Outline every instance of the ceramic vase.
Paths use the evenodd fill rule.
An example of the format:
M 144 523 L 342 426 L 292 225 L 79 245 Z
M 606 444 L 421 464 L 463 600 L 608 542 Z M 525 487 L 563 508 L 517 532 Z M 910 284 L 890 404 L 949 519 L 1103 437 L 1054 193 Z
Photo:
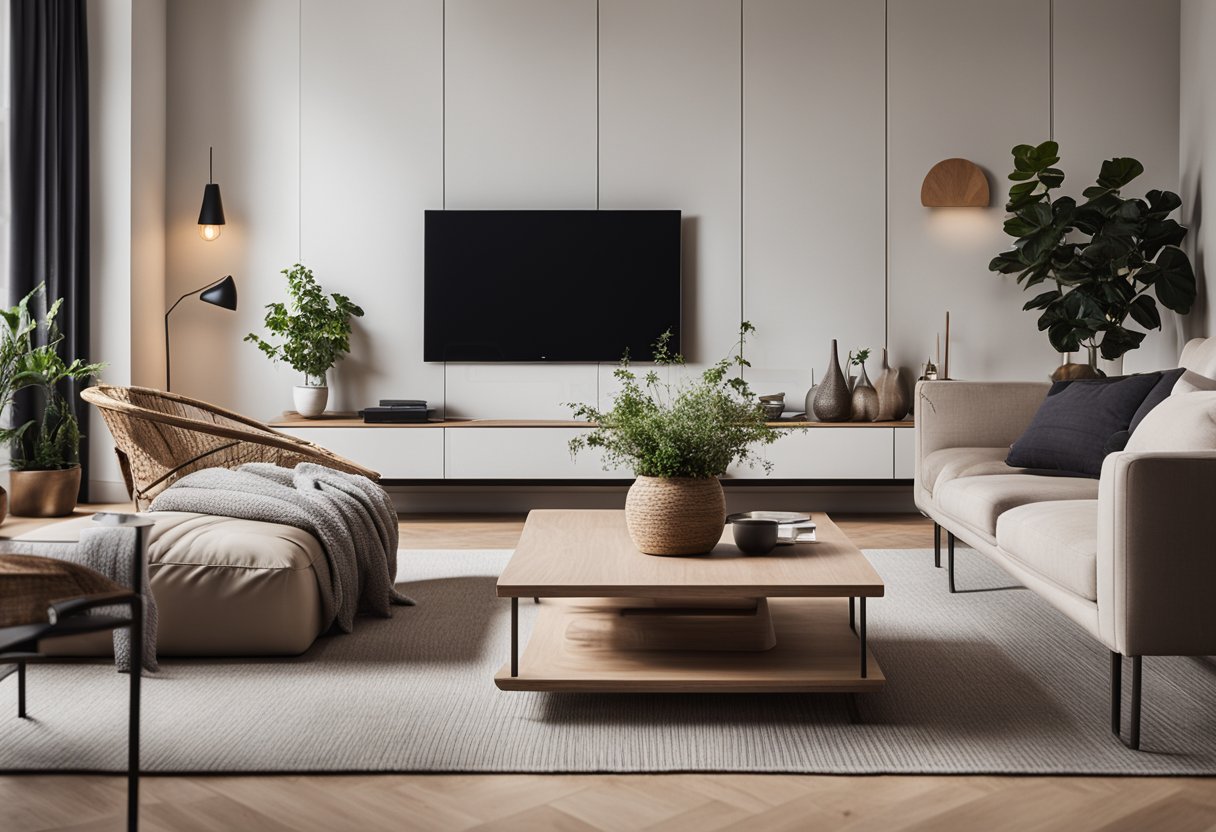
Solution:
M 878 394 L 868 377 L 864 364 L 862 364 L 851 394 L 851 417 L 853 421 L 875 421 L 878 415 L 879 405 Z
M 813 402 L 813 412 L 818 420 L 826 422 L 848 421 L 852 414 L 851 398 L 844 375 L 839 364 L 837 340 L 832 339 L 829 366 L 818 387 Z
M 639 551 L 653 555 L 692 555 L 708 553 L 719 542 L 725 525 L 726 511 L 724 493 L 718 478 L 666 478 L 638 476 L 627 494 L 625 513 L 629 535 Z
M 302 418 L 315 418 L 320 416 L 324 411 L 327 404 L 329 390 L 324 376 L 321 376 L 320 384 L 314 385 L 310 384 L 298 385 L 293 388 L 293 400 L 296 411 Z M 306 382 L 312 380 L 306 378 Z
M 910 410 L 910 399 L 904 387 L 901 369 L 889 367 L 887 348 L 882 350 L 882 370 L 875 384 L 879 402 L 877 421 L 898 421 L 904 419 Z

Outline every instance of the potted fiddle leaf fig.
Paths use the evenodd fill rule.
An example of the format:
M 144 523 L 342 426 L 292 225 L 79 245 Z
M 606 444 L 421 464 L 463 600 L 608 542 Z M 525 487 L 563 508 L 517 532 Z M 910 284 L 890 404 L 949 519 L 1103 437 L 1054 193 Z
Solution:
M 725 520 L 725 498 L 719 479 L 732 463 L 761 464 L 768 470 L 772 464 L 758 458 L 754 446 L 772 444 L 779 434 L 769 426 L 760 402 L 743 378 L 732 370 L 750 366 L 742 354 L 744 339 L 755 327 L 744 321 L 733 353 L 694 377 L 679 373 L 681 381 L 668 382 L 654 368 L 639 377 L 626 355 L 614 373 L 621 385 L 607 411 L 588 404 L 571 404 L 575 417 L 595 423 L 591 431 L 570 441 L 572 455 L 591 447 L 602 451 L 604 468 L 631 467 L 637 477 L 626 499 L 626 521 L 631 538 L 640 552 L 658 555 L 700 554 L 712 549 L 721 536 Z M 670 351 L 671 332 L 665 332 L 655 344 L 654 361 L 660 367 L 683 367 L 684 356 Z
M 298 263 L 280 272 L 287 278 L 289 302 L 268 304 L 264 322 L 267 331 L 283 340 L 275 345 L 252 332 L 243 339 L 254 344 L 275 362 L 282 360 L 304 376 L 304 384 L 293 388 L 295 409 L 302 417 L 313 418 L 322 414 L 328 401 L 327 372 L 350 351 L 351 317 L 363 317 L 364 310 L 340 293 L 325 294 L 310 270 Z
M 105 365 L 64 359 L 61 350 L 64 339 L 55 322 L 63 300 L 54 300 L 40 321 L 29 308 L 45 294 L 41 284 L 12 307 L 0 312 L 0 412 L 9 413 L 16 397 L 23 390 L 32 396 L 35 417 L 21 424 L 0 428 L 0 441 L 10 444 L 10 505 L 13 515 L 47 517 L 68 515 L 75 509 L 81 480 L 81 469 L 79 456 L 81 436 L 74 408 L 64 396 L 63 389 L 70 382 L 86 381 L 94 377 Z
M 1111 361 L 1140 346 L 1147 333 L 1129 324 L 1148 330 L 1161 328 L 1162 319 L 1157 303 L 1178 314 L 1188 314 L 1196 298 L 1196 280 L 1189 258 L 1180 246 L 1188 231 L 1170 216 L 1182 205 L 1178 194 L 1163 190 L 1149 190 L 1143 199 L 1122 197 L 1121 190 L 1144 172 L 1143 164 L 1129 156 L 1104 160 L 1095 184 L 1084 189 L 1081 202 L 1067 196 L 1051 197 L 1064 181 L 1057 142 L 1048 141 L 1036 146 L 1021 144 L 1012 149 L 1014 167 L 1004 230 L 1015 239 L 1013 247 L 993 258 L 989 270 L 1013 276 L 1028 290 L 1039 285 L 1042 289 L 1022 308 L 1039 311 L 1038 329 L 1046 332 L 1053 347 L 1060 353 L 1087 351 L 1088 365 L 1071 365 L 1070 377 L 1103 375 L 1097 366 L 1097 356 Z

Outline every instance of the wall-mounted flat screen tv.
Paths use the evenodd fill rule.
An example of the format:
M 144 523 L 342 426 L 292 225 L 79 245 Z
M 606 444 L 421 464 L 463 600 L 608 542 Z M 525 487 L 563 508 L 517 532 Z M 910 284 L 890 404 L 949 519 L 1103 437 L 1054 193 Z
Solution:
M 678 350 L 681 314 L 681 214 L 678 210 L 480 211 L 425 211 L 425 276 L 424 361 L 507 362 L 605 362 L 618 360 L 627 351 L 633 360 L 651 360 L 653 342 L 667 329 L 673 333 L 671 348 Z

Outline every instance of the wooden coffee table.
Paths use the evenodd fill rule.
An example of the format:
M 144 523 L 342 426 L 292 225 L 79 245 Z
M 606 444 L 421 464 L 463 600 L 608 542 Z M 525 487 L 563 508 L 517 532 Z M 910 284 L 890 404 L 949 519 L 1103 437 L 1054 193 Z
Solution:
M 729 525 L 716 549 L 704 556 L 664 557 L 641 554 L 628 537 L 623 511 L 571 511 L 539 510 L 529 513 L 518 547 L 497 583 L 497 596 L 512 599 L 511 658 L 494 677 L 500 689 L 560 692 L 860 692 L 879 690 L 886 681 L 866 642 L 866 599 L 884 596 L 884 582 L 863 555 L 825 514 L 815 513 L 818 542 L 779 547 L 766 556 L 745 556 L 733 544 Z M 519 652 L 518 607 L 520 598 L 541 600 L 534 629 L 522 657 Z

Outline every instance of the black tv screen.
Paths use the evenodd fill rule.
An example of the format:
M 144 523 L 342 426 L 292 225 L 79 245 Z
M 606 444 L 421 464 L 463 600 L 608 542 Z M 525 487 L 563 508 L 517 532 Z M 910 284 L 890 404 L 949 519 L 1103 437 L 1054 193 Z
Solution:
M 425 288 L 424 361 L 588 362 L 616 361 L 627 351 L 633 360 L 651 360 L 653 342 L 667 329 L 673 333 L 671 349 L 679 349 L 681 297 L 680 211 L 674 210 L 600 211 L 446 211 L 425 211 Z

